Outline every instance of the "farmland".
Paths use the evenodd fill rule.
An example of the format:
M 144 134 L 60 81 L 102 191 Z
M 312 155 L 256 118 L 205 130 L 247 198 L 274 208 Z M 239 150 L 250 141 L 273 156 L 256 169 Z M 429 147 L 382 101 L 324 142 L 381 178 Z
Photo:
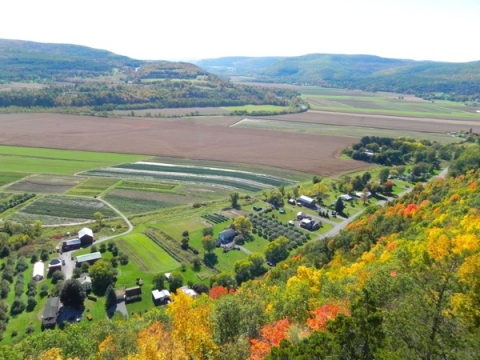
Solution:
M 145 156 L 104 153 L 81 151 L 74 151 L 38 148 L 11 146 L 6 146 L 0 145 L 0 162 L 4 171 L 57 174 L 68 174 L 72 175 L 80 171 L 84 171 L 93 168 L 126 162 L 139 160 L 146 157 Z M 1 123 L 5 127 L 2 131 L 0 142 L 2 145 L 7 143 L 3 137 L 4 133 L 8 127 L 9 123 L 8 121 Z M 41 119 L 39 124 L 30 124 L 33 131 L 41 133 Z M 22 131 L 22 126 L 13 124 L 15 131 Z M 26 145 L 23 140 L 17 145 Z M 32 115 L 32 119 L 37 117 Z M 45 140 L 49 138 L 47 134 Z
M 77 177 L 69 176 L 40 175 L 39 175 L 26 177 L 22 180 L 15 183 L 6 189 L 11 190 L 25 192 L 46 193 L 53 194 L 61 194 L 80 183 L 82 179 Z
M 109 176 L 119 178 L 166 182 L 193 184 L 203 184 L 230 189 L 255 192 L 265 188 L 277 186 L 284 184 L 291 184 L 294 182 L 290 180 L 267 175 L 241 171 L 235 171 L 227 169 L 199 167 L 195 166 L 183 166 L 152 162 L 138 162 L 136 163 L 124 164 L 112 167 L 88 171 L 83 175 L 92 176 Z
M 365 164 L 345 159 L 339 159 L 338 155 L 342 149 L 354 143 L 355 139 L 343 136 L 327 136 L 247 129 L 231 127 L 216 117 L 210 118 L 177 119 L 173 121 L 162 121 L 146 118 L 104 118 L 55 114 L 1 114 L 0 119 L 0 144 L 40 147 L 46 144 L 51 148 L 60 149 L 137 154 L 142 155 L 135 158 L 126 160 L 126 155 L 111 155 L 115 163 L 106 163 L 110 155 L 93 154 L 83 161 L 78 159 L 79 153 L 64 151 L 63 161 L 54 158 L 52 165 L 47 161 L 52 150 L 43 149 L 46 162 L 41 164 L 29 155 L 23 158 L 8 160 L 7 171 L 28 171 L 42 173 L 58 173 L 69 174 L 87 170 L 145 159 L 145 155 L 180 158 L 195 160 L 209 160 L 248 165 L 257 165 L 326 175 L 365 168 Z M 37 156 L 43 155 L 40 151 Z
M 188 204 L 194 202 L 197 198 L 173 194 L 174 193 L 162 193 L 146 191 L 132 190 L 114 190 L 109 192 L 105 199 L 121 211 L 128 214 L 141 213 L 158 210 L 158 209 L 167 208 Z
M 47 216 L 68 219 L 72 222 L 72 219 L 77 220 L 90 220 L 94 219 L 93 214 L 99 211 L 106 217 L 113 217 L 117 215 L 108 207 L 103 203 L 95 199 L 90 199 L 78 197 L 62 196 L 52 196 L 45 196 L 42 198 L 35 201 L 22 209 L 20 214 L 36 215 L 45 215 Z
M 85 181 L 71 189 L 67 193 L 68 195 L 91 196 L 96 196 L 111 187 L 118 182 L 116 179 L 104 178 L 90 178 Z
M 145 235 L 140 233 L 134 233 L 122 237 L 116 241 L 116 243 L 122 252 L 128 255 L 130 260 L 137 266 L 140 271 L 148 273 L 157 273 L 169 271 L 179 267 L 180 264 L 171 257 L 163 250 Z
M 19 180 L 23 178 L 27 174 L 22 174 L 14 172 L 5 172 L 1 171 L 0 174 L 0 188 L 11 183 Z

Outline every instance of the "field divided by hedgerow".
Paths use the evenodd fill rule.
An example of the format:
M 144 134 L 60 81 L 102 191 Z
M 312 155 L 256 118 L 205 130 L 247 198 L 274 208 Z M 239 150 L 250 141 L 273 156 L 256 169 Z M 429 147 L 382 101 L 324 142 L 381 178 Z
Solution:
M 107 176 L 130 180 L 138 180 L 164 182 L 189 184 L 203 184 L 222 188 L 253 192 L 259 191 L 266 188 L 277 187 L 281 185 L 290 184 L 295 182 L 288 179 L 263 174 L 218 168 L 178 165 L 153 162 L 136 162 L 89 171 L 84 174 L 88 176 Z

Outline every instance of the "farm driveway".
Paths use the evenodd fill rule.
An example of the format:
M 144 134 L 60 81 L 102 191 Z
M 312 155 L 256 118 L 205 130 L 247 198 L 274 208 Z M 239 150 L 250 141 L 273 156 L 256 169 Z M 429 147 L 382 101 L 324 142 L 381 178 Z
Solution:
M 129 228 L 125 232 L 111 236 L 106 237 L 95 241 L 95 245 L 96 244 L 107 241 L 116 237 L 123 236 L 129 234 L 133 230 L 133 226 L 126 216 L 117 209 L 112 205 L 103 199 L 99 197 L 97 199 L 102 202 L 109 207 L 121 217 L 127 224 Z M 71 260 L 71 256 L 73 255 L 74 251 L 69 252 L 65 252 L 59 257 L 63 260 L 65 260 L 65 264 L 62 268 L 62 272 L 64 273 L 65 279 L 70 279 L 73 273 L 73 269 L 75 268 L 75 260 Z

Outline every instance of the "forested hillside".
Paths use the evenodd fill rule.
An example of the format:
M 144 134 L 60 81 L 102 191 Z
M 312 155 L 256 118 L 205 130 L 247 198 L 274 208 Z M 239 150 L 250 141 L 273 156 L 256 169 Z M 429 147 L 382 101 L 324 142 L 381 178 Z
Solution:
M 436 95 L 446 99 L 463 101 L 468 99 L 474 100 L 480 97 L 480 61 L 464 63 L 452 63 L 381 58 L 376 56 L 364 55 L 310 54 L 305 56 L 277 58 L 272 57 L 264 58 L 227 58 L 200 60 L 197 64 L 207 70 L 220 75 L 238 75 L 254 77 L 257 81 L 318 85 L 328 87 L 352 88 L 372 91 L 386 91 L 416 94 L 430 97 Z
M 95 49 L 83 46 L 64 44 L 41 43 L 26 41 L 0 39 L 0 82 L 11 81 L 30 81 L 34 80 L 41 81 L 71 77 L 97 76 L 111 73 L 113 68 L 134 68 L 139 66 L 144 62 L 115 54 L 108 51 Z
M 181 293 L 177 294 L 171 304 L 120 322 L 101 321 L 69 325 L 63 330 L 48 331 L 28 337 L 13 347 L 0 347 L 0 357 L 4 359 L 159 359 L 347 359 L 476 359 L 480 350 L 478 339 L 480 322 L 480 202 L 478 186 L 480 179 L 480 147 L 472 144 L 453 165 L 454 173 L 445 179 L 439 178 L 426 185 L 417 184 L 411 193 L 382 207 L 374 206 L 367 207 L 365 215 L 354 221 L 336 237 L 307 244 L 285 261 L 279 264 L 262 279 L 246 282 L 237 287 L 231 275 L 223 273 L 213 278 L 209 296 L 203 295 L 195 300 Z

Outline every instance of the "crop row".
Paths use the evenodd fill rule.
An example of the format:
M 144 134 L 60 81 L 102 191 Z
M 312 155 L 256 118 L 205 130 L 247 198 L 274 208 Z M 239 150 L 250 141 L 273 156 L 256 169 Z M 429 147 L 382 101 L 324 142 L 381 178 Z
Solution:
M 273 187 L 277 187 L 283 184 L 293 183 L 293 181 L 268 175 L 255 173 L 244 171 L 238 171 L 226 169 L 205 167 L 187 166 L 147 162 L 139 162 L 135 163 L 118 165 L 117 167 L 122 168 L 144 170 L 148 170 L 182 174 L 192 174 L 200 176 L 234 177 L 240 179 L 248 181 L 253 181 L 272 186 Z
M 84 174 L 91 176 L 113 177 L 121 179 L 127 179 L 151 181 L 180 183 L 185 184 L 201 184 L 230 189 L 235 189 L 252 192 L 256 192 L 266 187 L 266 185 L 256 182 L 245 182 L 240 179 L 223 177 L 203 177 L 190 174 L 170 174 L 157 171 L 111 167 L 98 170 L 92 170 Z
M 123 212 L 130 213 L 135 213 L 135 214 L 153 211 L 159 210 L 160 209 L 174 207 L 180 204 L 176 203 L 164 201 L 160 201 L 151 199 L 146 199 L 127 197 L 110 194 L 105 197 L 105 200 L 109 202 Z
M 1 213 L 7 210 L 23 203 L 32 198 L 36 196 L 34 193 L 25 193 L 21 195 L 15 195 L 10 199 L 6 202 L 0 203 L 0 213 Z
M 169 235 L 163 231 L 157 228 L 148 227 L 143 233 L 148 237 L 166 252 L 173 258 L 177 261 L 181 263 L 191 263 L 195 257 L 191 252 L 183 250 L 179 242 Z
M 126 180 L 116 187 L 117 189 L 132 190 L 139 190 L 153 192 L 166 192 L 171 191 L 178 185 L 170 184 L 155 182 L 135 181 L 133 180 Z
M 100 212 L 107 217 L 113 217 L 117 215 L 113 211 L 98 200 L 89 200 L 74 198 L 48 196 L 50 197 L 45 197 L 34 202 L 23 209 L 22 212 L 30 214 L 46 215 L 77 219 L 94 219 L 93 213 Z
M 226 221 L 230 219 L 225 216 L 217 213 L 207 213 L 200 216 L 207 220 L 215 224 L 218 224 Z

